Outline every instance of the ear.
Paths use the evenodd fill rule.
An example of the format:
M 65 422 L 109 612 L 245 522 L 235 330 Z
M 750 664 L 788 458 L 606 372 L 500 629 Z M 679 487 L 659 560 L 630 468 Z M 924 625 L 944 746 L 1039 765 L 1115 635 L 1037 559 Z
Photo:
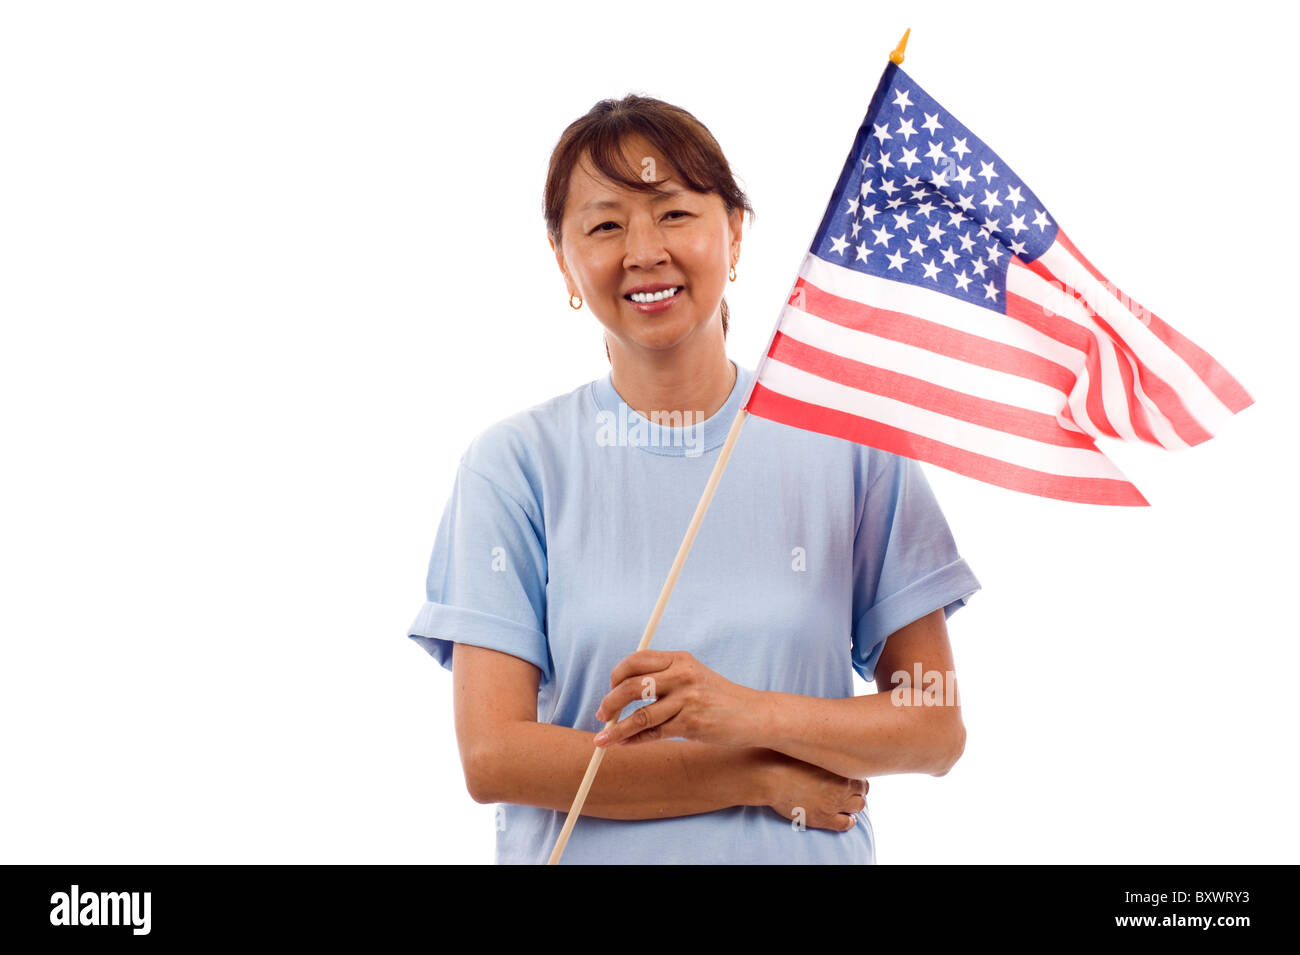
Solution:
M 566 262 L 563 253 L 562 248 L 558 247 L 553 237 L 548 233 L 547 238 L 550 245 L 555 256 L 557 264 L 561 272 L 565 279 L 565 283 L 572 294 L 576 294 L 573 290 Z
M 730 249 L 732 261 L 738 259 L 741 245 L 743 226 L 743 218 L 744 210 L 741 208 L 735 208 L 728 218 L 732 236 Z

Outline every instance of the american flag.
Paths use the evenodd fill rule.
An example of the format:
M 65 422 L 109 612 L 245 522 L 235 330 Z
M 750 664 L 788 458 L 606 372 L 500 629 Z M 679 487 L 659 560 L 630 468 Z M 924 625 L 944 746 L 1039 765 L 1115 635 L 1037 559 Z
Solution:
M 1243 387 L 1208 354 L 1113 285 L 1080 253 L 1039 199 L 1002 159 L 943 108 L 894 62 L 888 63 L 755 378 L 745 409 L 751 414 L 883 449 L 1016 491 L 1076 502 L 1117 505 L 1149 504 L 1095 444 L 1096 437 L 1148 442 L 1172 450 L 1196 445 L 1213 436 L 1230 416 L 1254 403 Z

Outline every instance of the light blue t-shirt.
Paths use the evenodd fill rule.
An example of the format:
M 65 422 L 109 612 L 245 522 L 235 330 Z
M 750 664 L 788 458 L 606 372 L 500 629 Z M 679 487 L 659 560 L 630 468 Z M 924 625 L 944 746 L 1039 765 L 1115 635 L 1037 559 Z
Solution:
M 541 669 L 537 720 L 595 732 L 603 726 L 595 714 L 616 664 L 635 650 L 753 374 L 737 365 L 737 380 L 725 406 L 703 422 L 675 427 L 651 422 L 627 407 L 607 376 L 495 423 L 477 436 L 461 459 L 453 490 L 437 531 L 427 578 L 427 600 L 408 633 L 449 670 L 455 641 L 520 656 Z M 652 649 L 685 650 L 732 682 L 763 690 L 835 698 L 854 696 L 851 666 L 870 682 L 888 635 L 941 607 L 949 617 L 981 586 L 963 558 L 917 461 L 750 415 L 746 421 L 651 642 Z M 769 807 L 740 806 L 702 814 L 649 820 L 578 819 L 563 854 L 562 863 L 875 863 L 874 838 L 867 809 L 848 832 L 796 827 Z M 546 863 L 567 813 L 510 803 L 497 818 L 497 863 Z

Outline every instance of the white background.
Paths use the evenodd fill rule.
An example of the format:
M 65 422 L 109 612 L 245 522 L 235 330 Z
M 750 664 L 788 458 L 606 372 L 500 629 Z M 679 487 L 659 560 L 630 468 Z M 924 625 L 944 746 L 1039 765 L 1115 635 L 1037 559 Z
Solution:
M 904 21 L 878 4 L 556 4 L 226 3 L 6 4 L 0 17 L 0 390 L 4 442 L 0 862 L 491 862 L 493 810 L 466 795 L 452 727 L 451 676 L 404 634 L 424 598 L 425 565 L 461 452 L 491 422 L 607 373 L 597 320 L 572 309 L 543 231 L 542 189 L 548 154 L 565 126 L 601 99 L 639 91 L 688 108 L 714 132 L 757 210 L 729 294 L 731 358 L 754 368 L 894 42 L 913 27 L 904 69 L 1011 164 L 1107 277 L 1216 357 L 1257 400 L 1210 443 L 1182 452 L 1104 445 L 1154 506 L 1109 509 L 1028 497 L 926 466 L 962 552 L 985 588 L 950 621 L 969 739 L 951 774 L 875 778 L 869 800 L 881 862 L 1294 862 L 1296 627 L 1288 613 L 1295 573 L 1296 273 L 1294 51 L 1274 5 L 1235 3 L 1216 14 L 1185 5 L 924 3 Z

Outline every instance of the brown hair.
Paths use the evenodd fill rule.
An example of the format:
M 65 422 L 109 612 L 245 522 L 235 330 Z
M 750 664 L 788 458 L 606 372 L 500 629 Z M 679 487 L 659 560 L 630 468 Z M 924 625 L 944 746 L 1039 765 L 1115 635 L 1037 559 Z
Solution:
M 552 153 L 545 184 L 543 205 L 548 234 L 560 249 L 562 220 L 572 171 L 585 151 L 599 173 L 633 190 L 663 194 L 657 182 L 645 182 L 635 170 L 629 169 L 621 150 L 622 139 L 633 133 L 640 134 L 670 160 L 688 189 L 701 193 L 717 193 L 730 216 L 738 207 L 749 213 L 751 224 L 756 214 L 746 194 L 738 187 L 722 150 L 709 130 L 688 111 L 652 97 L 630 94 L 620 100 L 603 99 L 565 129 Z M 720 310 L 724 338 L 728 330 L 729 311 L 724 295 Z

